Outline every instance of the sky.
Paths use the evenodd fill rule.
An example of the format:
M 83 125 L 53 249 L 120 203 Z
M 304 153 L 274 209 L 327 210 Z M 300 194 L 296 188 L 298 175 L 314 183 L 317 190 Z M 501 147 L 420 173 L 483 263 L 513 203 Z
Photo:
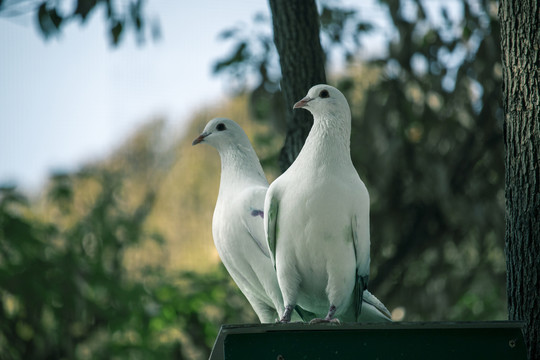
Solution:
M 227 91 L 224 79 L 212 75 L 212 64 L 231 50 L 231 43 L 220 41 L 217 36 L 222 30 L 241 23 L 249 24 L 256 12 L 269 13 L 266 1 L 183 1 L 153 0 L 146 2 L 145 14 L 160 21 L 161 37 L 156 43 L 149 38 L 142 46 L 137 46 L 133 32 L 125 32 L 123 42 L 116 49 L 110 45 L 103 19 L 103 13 L 96 11 L 84 25 L 76 21 L 65 26 L 59 36 L 45 41 L 39 32 L 33 14 L 7 18 L 0 15 L 0 185 L 15 184 L 24 190 L 35 191 L 44 183 L 50 173 L 57 170 L 73 170 L 83 163 L 104 157 L 142 124 L 157 116 L 163 116 L 181 131 L 183 125 L 197 109 L 224 101 Z
M 233 0 L 229 1 L 209 0 L 189 1 L 147 0 L 143 11 L 148 20 L 158 19 L 162 38 L 153 42 L 148 35 L 144 45 L 138 45 L 131 29 L 123 34 L 123 40 L 117 48 L 110 45 L 102 9 L 95 10 L 84 24 L 73 21 L 64 26 L 59 36 L 45 40 L 39 31 L 34 12 L 8 18 L 0 12 L 0 185 L 16 185 L 26 191 L 38 191 L 53 171 L 73 171 L 83 164 L 106 157 L 145 122 L 157 117 L 165 118 L 180 133 L 195 111 L 224 102 L 230 90 L 226 78 L 212 75 L 212 64 L 232 51 L 232 42 L 220 40 L 218 35 L 224 30 L 240 24 L 249 33 L 255 14 L 261 13 L 270 18 L 267 0 Z M 373 0 L 341 0 L 339 4 L 358 9 L 365 18 L 386 31 L 362 36 L 365 53 L 380 54 L 385 51 L 384 43 L 393 36 L 387 13 Z M 329 57 L 330 72 L 338 70 L 343 64 L 331 53 Z M 29 0 L 25 3 L 39 4 L 39 0 Z

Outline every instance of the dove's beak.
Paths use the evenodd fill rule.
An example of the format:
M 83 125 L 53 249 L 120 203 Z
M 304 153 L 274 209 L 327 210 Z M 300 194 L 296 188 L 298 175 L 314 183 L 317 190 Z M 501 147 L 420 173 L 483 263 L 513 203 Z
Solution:
M 305 97 L 296 103 L 294 104 L 293 109 L 297 108 L 301 108 L 305 107 L 308 103 L 309 101 L 314 100 L 308 96 L 307 96 Z
M 205 137 L 206 137 L 210 134 L 206 133 L 201 133 L 197 138 L 193 140 L 192 145 L 193 146 L 198 144 L 204 141 Z

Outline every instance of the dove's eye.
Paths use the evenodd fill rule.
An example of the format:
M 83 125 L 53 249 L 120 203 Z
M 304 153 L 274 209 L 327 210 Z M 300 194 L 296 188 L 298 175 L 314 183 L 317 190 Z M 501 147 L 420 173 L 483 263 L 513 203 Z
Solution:
M 226 130 L 226 126 L 222 123 L 219 123 L 216 127 L 216 128 L 218 131 L 222 131 Z
M 319 95 L 322 98 L 327 98 L 329 97 L 329 93 L 328 90 L 322 90 Z

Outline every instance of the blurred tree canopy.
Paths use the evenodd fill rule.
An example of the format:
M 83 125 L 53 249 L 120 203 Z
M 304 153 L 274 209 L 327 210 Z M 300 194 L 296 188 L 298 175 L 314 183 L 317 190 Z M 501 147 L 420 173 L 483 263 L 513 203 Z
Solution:
M 246 100 L 239 99 L 196 116 L 188 133 L 180 139 L 170 136 L 171 132 L 162 119 L 155 119 L 139 129 L 108 158 L 85 166 L 75 173 L 54 174 L 39 198 L 29 198 L 12 187 L 0 187 L 0 359 L 93 359 L 97 358 L 156 359 L 207 359 L 221 323 L 253 323 L 258 320 L 246 301 L 214 254 L 210 222 L 220 176 L 208 176 L 207 171 L 219 173 L 219 158 L 213 149 L 192 149 L 191 141 L 202 129 L 208 118 L 222 115 L 237 119 L 251 135 L 259 139 L 262 159 L 277 150 L 277 142 L 268 139 L 268 129 L 261 125 L 249 125 Z
M 213 116 L 227 116 L 239 122 L 251 138 L 270 180 L 279 174 L 278 160 L 286 129 L 285 122 L 287 107 L 280 92 L 281 71 L 269 19 L 257 14 L 251 27 L 225 29 L 221 36 L 232 45 L 231 53 L 216 61 L 215 72 L 231 81 L 240 95 L 227 104 L 197 113 L 189 130 L 179 139 L 159 120 L 150 121 L 106 160 L 87 165 L 78 172 L 54 175 L 41 198 L 28 198 L 11 187 L 0 191 L 0 355 L 1 359 L 90 358 L 206 358 L 221 323 L 256 321 L 256 317 L 217 260 L 211 237 L 211 218 L 219 183 L 219 157 L 212 148 L 192 149 L 190 142 Z M 506 318 L 505 291 L 503 161 L 500 97 L 501 72 L 496 1 L 483 0 L 455 1 L 383 0 L 348 8 L 333 0 L 318 3 L 321 36 L 329 82 L 341 89 L 350 101 L 353 117 L 351 148 L 354 163 L 371 194 L 372 260 L 371 290 L 392 310 L 405 315 L 404 320 L 489 320 Z M 43 33 L 53 35 L 67 20 L 84 16 L 59 10 L 57 2 L 45 1 L 35 11 L 46 12 L 52 23 Z M 112 1 L 88 1 L 92 9 L 116 7 Z M 128 1 L 122 9 L 142 8 L 141 1 Z M 2 0 L 0 11 L 12 9 Z M 125 19 L 121 29 L 122 33 L 131 20 Z M 142 24 L 146 22 L 143 12 L 138 12 Z M 106 22 L 114 28 L 114 16 Z
M 136 0 L 121 1 L 109 0 L 74 0 L 69 2 L 50 0 L 22 1 L 18 0 L 0 0 L 0 13 L 5 16 L 14 16 L 28 12 L 35 12 L 36 20 L 41 34 L 47 39 L 52 36 L 58 35 L 66 24 L 76 20 L 83 24 L 90 18 L 92 14 L 101 10 L 105 10 L 105 24 L 111 43 L 116 46 L 121 42 L 126 31 L 132 31 L 135 35 L 138 42 L 142 44 L 148 31 L 154 40 L 160 37 L 160 28 L 158 19 L 149 19 L 148 15 L 144 13 L 144 0 Z
M 44 217 L 31 208 L 25 197 L 12 188 L 0 189 L 0 331 L 0 359 L 86 359 L 105 358 L 158 359 L 169 358 L 182 359 L 207 358 L 220 324 L 233 321 L 254 322 L 250 312 L 242 311 L 248 304 L 222 268 L 203 275 L 192 272 L 174 273 L 161 266 L 138 266 L 139 277 L 126 271 L 125 254 L 145 240 L 163 242 L 161 236 L 144 230 L 144 224 L 156 198 L 154 188 L 148 189 L 136 204 L 125 193 L 128 183 L 125 170 L 93 169 L 74 174 L 53 176 L 47 194 L 47 209 Z

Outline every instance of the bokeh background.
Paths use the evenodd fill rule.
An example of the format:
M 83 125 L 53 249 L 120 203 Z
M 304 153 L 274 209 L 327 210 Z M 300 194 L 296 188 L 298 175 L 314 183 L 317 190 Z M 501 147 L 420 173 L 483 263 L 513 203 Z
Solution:
M 49 2 L 41 12 L 42 1 L 1 1 L 0 6 L 0 188 L 0 359 L 49 359 L 138 358 L 207 359 L 221 323 L 256 323 L 256 316 L 221 265 L 211 238 L 211 220 L 219 186 L 220 158 L 211 147 L 190 145 L 209 119 L 220 115 L 241 123 L 254 145 L 270 182 L 280 174 L 277 161 L 285 133 L 285 107 L 279 91 L 280 68 L 272 38 L 271 15 L 266 2 L 236 1 L 201 1 L 194 5 L 134 1 L 98 3 L 84 18 L 67 19 L 77 2 Z M 372 245 L 370 289 L 384 302 L 397 321 L 503 320 L 507 318 L 505 288 L 503 163 L 500 44 L 496 1 L 377 0 L 361 2 L 321 0 L 318 5 L 329 82 L 345 92 L 353 113 L 351 152 L 356 168 L 370 191 Z M 113 3 L 116 19 L 112 22 L 104 4 Z

